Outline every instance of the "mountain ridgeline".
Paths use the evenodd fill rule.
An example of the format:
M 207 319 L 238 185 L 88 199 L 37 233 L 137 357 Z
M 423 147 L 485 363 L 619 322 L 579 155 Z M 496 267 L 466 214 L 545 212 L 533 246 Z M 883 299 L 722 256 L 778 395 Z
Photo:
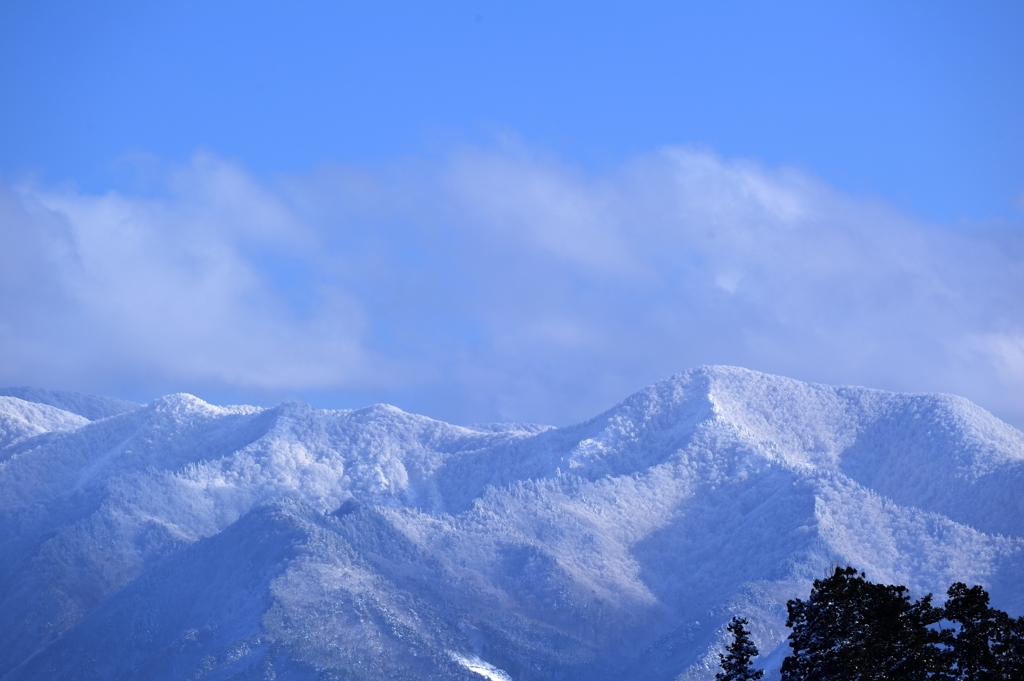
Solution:
M 75 679 L 220 679 L 709 680 L 716 676 L 733 617 L 744 617 L 766 681 L 776 678 L 789 651 L 786 602 L 802 598 L 837 565 L 856 565 L 874 582 L 906 585 L 913 598 L 944 594 L 952 583 L 983 584 L 994 606 L 1017 617 L 1024 609 L 1024 434 L 960 397 L 810 384 L 732 367 L 702 367 L 655 384 L 588 422 L 562 429 L 522 424 L 457 427 L 381 404 L 359 410 L 325 411 L 294 402 L 271 408 L 213 406 L 187 394 L 166 396 L 146 406 L 28 389 L 0 391 L 0 679 L 4 681 Z

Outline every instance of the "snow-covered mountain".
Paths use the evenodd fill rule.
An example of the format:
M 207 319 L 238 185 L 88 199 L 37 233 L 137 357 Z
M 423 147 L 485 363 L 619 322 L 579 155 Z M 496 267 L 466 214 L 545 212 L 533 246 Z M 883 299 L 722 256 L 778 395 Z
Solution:
M 749 617 L 763 664 L 776 669 L 786 653 L 785 604 L 836 563 L 864 568 L 870 578 L 941 594 L 956 579 L 987 586 L 996 606 L 1017 615 L 1024 611 L 1024 435 L 962 398 L 809 384 L 732 367 L 704 367 L 659 382 L 585 424 L 560 429 L 522 425 L 455 426 L 381 405 L 353 411 L 321 411 L 295 402 L 270 409 L 211 406 L 190 395 L 166 396 L 145 407 L 55 393 L 0 391 L 0 646 L 0 679 L 74 679 L 703 679 L 713 677 L 726 623 L 734 613 Z

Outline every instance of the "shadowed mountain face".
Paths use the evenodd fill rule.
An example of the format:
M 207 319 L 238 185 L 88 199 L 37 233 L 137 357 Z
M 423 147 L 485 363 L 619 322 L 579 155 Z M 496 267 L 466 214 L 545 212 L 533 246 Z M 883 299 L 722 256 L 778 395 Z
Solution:
M 727 621 L 736 613 L 748 617 L 764 664 L 776 670 L 786 652 L 785 601 L 808 593 L 811 581 L 834 563 L 853 563 L 874 580 L 907 584 L 915 593 L 942 592 L 954 580 L 986 585 L 996 606 L 1020 615 L 1024 599 L 1024 435 L 962 398 L 813 385 L 727 366 L 695 369 L 645 389 L 587 423 L 561 429 L 516 425 L 476 428 L 450 425 L 381 405 L 354 411 L 321 411 L 296 403 L 269 409 L 212 406 L 185 394 L 91 420 L 25 394 L 0 398 L 0 571 L 0 679 L 212 679 L 700 679 L 713 677 Z M 103 404 L 65 396 L 66 404 Z

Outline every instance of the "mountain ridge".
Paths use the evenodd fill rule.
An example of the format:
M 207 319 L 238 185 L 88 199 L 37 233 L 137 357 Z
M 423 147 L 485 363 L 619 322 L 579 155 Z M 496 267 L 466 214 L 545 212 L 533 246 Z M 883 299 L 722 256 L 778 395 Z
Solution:
M 83 417 L 91 421 L 104 418 L 140 408 L 140 404 L 115 398 L 98 396 L 75 392 L 49 390 L 22 386 L 18 387 L 0 387 L 0 396 L 14 397 L 24 401 L 51 406 Z
M 112 605 L 146 583 L 159 610 L 175 591 L 158 567 L 206 546 L 208 564 L 229 560 L 242 523 L 282 513 L 309 530 L 289 561 L 264 584 L 238 588 L 266 607 L 259 617 L 222 615 L 193 607 L 194 625 L 133 644 L 131 659 L 187 677 L 178 654 L 207 679 L 268 672 L 287 678 L 474 678 L 491 673 L 517 678 L 712 678 L 729 615 L 746 615 L 769 666 L 776 670 L 785 652 L 785 600 L 801 593 L 834 562 L 852 562 L 874 578 L 940 594 L 954 580 L 983 583 L 1003 610 L 1024 610 L 1024 486 L 1024 435 L 963 398 L 812 384 L 733 367 L 700 367 L 657 382 L 586 422 L 564 428 L 521 425 L 455 426 L 383 405 L 331 412 L 292 402 L 272 408 L 216 407 L 181 393 L 96 421 L 15 439 L 0 449 L 0 617 L 5 630 L 18 631 L 0 650 L 0 679 L 71 678 L 71 668 L 54 664 L 106 646 L 91 633 L 124 626 Z M 184 631 L 204 631 L 205 619 L 247 636 L 209 638 L 208 650 L 194 659 L 182 653 Z M 132 674 L 109 653 L 94 669 L 111 679 Z

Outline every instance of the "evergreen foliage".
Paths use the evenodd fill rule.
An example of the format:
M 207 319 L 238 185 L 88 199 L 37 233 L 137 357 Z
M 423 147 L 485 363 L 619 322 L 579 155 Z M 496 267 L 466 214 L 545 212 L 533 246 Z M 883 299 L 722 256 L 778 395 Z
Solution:
M 716 681 L 756 681 L 763 676 L 764 670 L 757 670 L 752 667 L 752 659 L 758 655 L 758 650 L 745 627 L 748 622 L 745 618 L 734 617 L 728 627 L 728 631 L 733 634 L 733 641 L 727 648 L 727 654 L 719 654 L 722 671 L 716 674 Z
M 1003 679 L 1014 679 L 1018 681 L 1024 678 L 1024 616 L 1013 619 L 1004 613 L 1000 612 L 1001 625 L 997 632 L 995 647 L 995 652 L 999 670 Z
M 823 580 L 816 580 L 807 601 L 797 599 L 789 601 L 787 625 L 791 627 L 790 643 L 793 653 L 783 661 L 782 681 L 865 681 L 877 679 L 926 680 L 942 670 L 941 644 L 948 632 L 931 627 L 942 618 L 942 610 L 931 606 L 931 595 L 912 602 L 904 586 L 873 584 L 851 567 L 836 569 L 833 575 Z
M 950 587 L 944 608 L 931 606 L 931 594 L 912 602 L 905 586 L 874 584 L 852 567 L 837 568 L 832 576 L 815 582 L 807 600 L 794 599 L 788 602 L 791 655 L 782 662 L 782 681 L 867 681 L 895 679 L 910 681 L 1024 681 L 1024 616 L 1016 619 L 989 606 L 989 594 L 980 586 L 969 587 L 959 581 Z M 941 628 L 942 620 L 953 624 L 955 628 Z
M 1024 678 L 1024 618 L 1012 619 L 1004 612 L 989 607 L 989 594 L 979 585 L 968 588 L 963 582 L 956 582 L 949 588 L 947 601 L 944 610 L 946 619 L 957 625 L 958 629 L 946 654 L 946 659 L 949 678 L 959 681 L 1018 681 Z
M 965 681 L 994 681 L 999 678 L 998 663 L 993 647 L 998 627 L 995 611 L 990 608 L 988 595 L 980 585 L 969 588 L 962 582 L 956 582 L 947 591 L 949 597 L 945 606 L 946 618 L 960 626 L 947 656 L 952 678 Z

